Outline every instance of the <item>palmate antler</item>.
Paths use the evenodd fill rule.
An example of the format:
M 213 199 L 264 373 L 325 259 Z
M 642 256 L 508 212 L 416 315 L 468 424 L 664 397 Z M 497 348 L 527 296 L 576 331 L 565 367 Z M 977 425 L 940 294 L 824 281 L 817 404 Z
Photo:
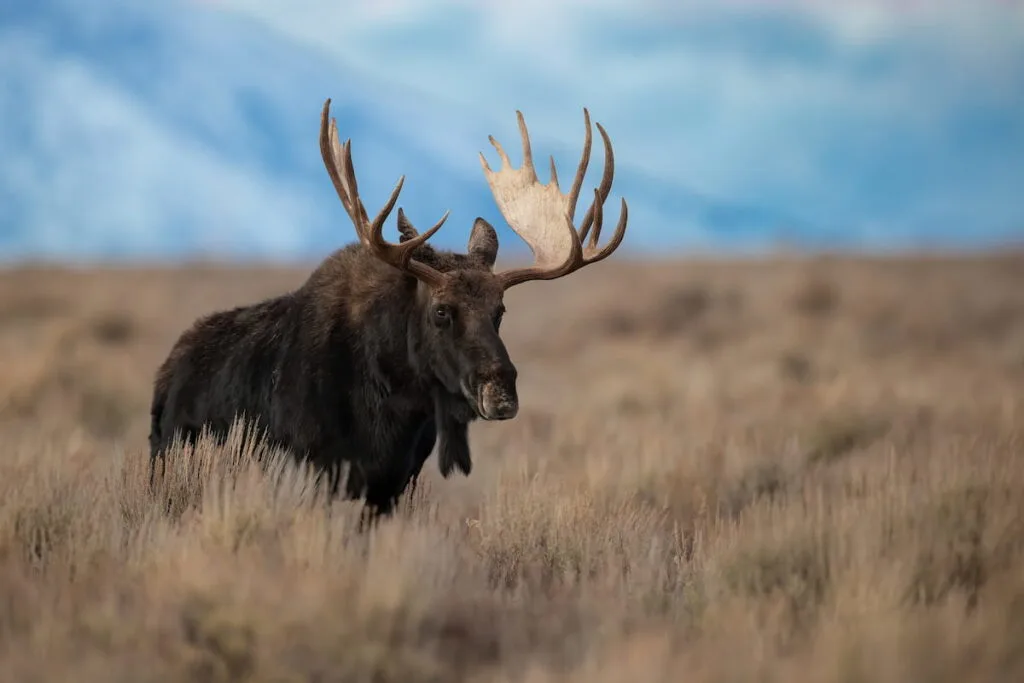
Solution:
M 386 241 L 382 235 L 383 226 L 395 205 L 404 182 L 404 175 L 401 176 L 385 205 L 371 222 L 359 195 L 351 154 L 351 140 L 347 139 L 344 144 L 340 144 L 335 118 L 329 117 L 330 97 L 323 104 L 320 132 L 320 147 L 323 160 L 340 200 L 353 223 L 360 241 L 369 248 L 378 259 L 407 272 L 429 285 L 435 286 L 442 281 L 443 275 L 435 269 L 412 258 L 413 251 L 424 243 L 442 227 L 450 214 L 448 210 L 435 225 L 425 232 L 396 244 Z
M 617 249 L 624 237 L 628 216 L 628 209 L 625 199 L 621 200 L 620 218 L 612 239 L 601 250 L 597 247 L 603 223 L 603 204 L 610 192 L 614 173 L 614 157 L 610 139 L 600 123 L 596 124 L 604 142 L 605 152 L 605 165 L 601 183 L 578 231 L 574 226 L 574 213 L 591 152 L 592 140 L 589 112 L 584 108 L 586 131 L 584 150 L 569 194 L 562 193 L 559 187 L 554 160 L 551 156 L 551 181 L 547 184 L 540 183 L 533 164 L 529 135 L 521 111 L 516 111 L 522 141 L 523 163 L 519 169 L 514 169 L 501 145 L 490 135 L 489 140 L 499 154 L 502 164 L 497 172 L 491 170 L 484 155 L 480 154 L 481 164 L 497 205 L 509 226 L 527 243 L 533 253 L 535 262 L 532 267 L 513 269 L 498 274 L 505 289 L 532 280 L 549 280 L 563 277 L 585 266 L 606 258 Z M 582 245 L 589 235 L 590 239 L 586 247 Z

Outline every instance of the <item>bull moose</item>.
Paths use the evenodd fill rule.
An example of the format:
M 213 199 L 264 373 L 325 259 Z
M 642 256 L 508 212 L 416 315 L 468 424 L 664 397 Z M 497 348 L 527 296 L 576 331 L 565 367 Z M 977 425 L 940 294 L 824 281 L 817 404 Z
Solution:
M 204 430 L 222 443 L 233 421 L 242 414 L 265 434 L 267 442 L 311 463 L 316 471 L 329 477 L 331 495 L 338 495 L 342 468 L 348 469 L 344 497 L 364 500 L 364 509 L 374 518 L 391 512 L 437 444 L 440 473 L 446 478 L 456 469 L 468 476 L 472 465 L 466 430 L 473 420 L 508 420 L 518 414 L 517 371 L 499 334 L 506 289 L 533 280 L 554 280 L 610 256 L 624 239 L 628 212 L 624 198 L 614 237 L 599 249 L 604 205 L 612 187 L 614 164 L 612 144 L 602 125 L 597 124 L 605 146 L 603 178 L 578 229 L 574 225 L 575 210 L 593 143 L 588 110 L 584 150 L 569 194 L 560 191 L 552 156 L 550 183 L 540 183 L 533 164 L 529 136 L 521 111 L 517 113 L 523 153 L 522 167 L 514 169 L 500 143 L 488 136 L 503 163 L 494 172 L 481 152 L 481 166 L 499 210 L 513 231 L 528 244 L 536 261 L 530 266 L 493 273 L 499 243 L 494 229 L 484 218 L 475 218 L 465 254 L 436 249 L 426 241 L 442 227 L 450 212 L 421 234 L 398 208 L 399 243 L 386 242 L 381 231 L 396 202 L 406 177 L 401 176 L 381 211 L 371 221 L 358 194 L 349 138 L 341 145 L 328 98 L 322 108 L 319 141 L 324 165 L 360 239 L 329 254 L 298 289 L 262 301 L 206 315 L 183 332 L 156 373 L 151 409 L 150 486 L 158 457 L 166 471 L 166 451 L 177 438 L 193 445 Z

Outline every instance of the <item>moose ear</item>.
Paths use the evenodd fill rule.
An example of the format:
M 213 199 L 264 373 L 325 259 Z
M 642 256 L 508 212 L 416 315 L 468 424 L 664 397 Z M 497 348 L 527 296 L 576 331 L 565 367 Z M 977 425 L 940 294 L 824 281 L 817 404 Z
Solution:
M 418 236 L 418 232 L 405 215 L 403 210 L 400 206 L 397 213 L 397 226 L 400 233 L 400 238 L 399 242 L 403 243 Z
M 494 266 L 498 250 L 498 240 L 496 232 L 492 225 L 481 217 L 477 217 L 474 223 L 469 240 L 467 250 L 469 255 L 479 260 L 489 268 Z

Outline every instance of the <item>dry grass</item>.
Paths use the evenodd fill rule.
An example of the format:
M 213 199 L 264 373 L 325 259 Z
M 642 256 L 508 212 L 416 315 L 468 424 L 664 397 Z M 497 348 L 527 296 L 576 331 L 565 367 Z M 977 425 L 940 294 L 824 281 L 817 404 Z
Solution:
M 476 464 L 472 477 L 442 481 L 432 459 L 417 498 L 370 535 L 355 533 L 357 504 L 324 501 L 301 470 L 280 457 L 264 472 L 247 457 L 258 445 L 238 432 L 225 450 L 204 447 L 172 457 L 161 497 L 147 493 L 145 441 L 151 375 L 177 333 L 201 312 L 257 298 L 298 283 L 305 273 L 195 268 L 185 272 L 63 272 L 27 268 L 0 274 L 0 677 L 4 681 L 581 681 L 1024 681 L 1024 256 L 976 259 L 634 265 L 608 262 L 560 283 L 535 283 L 510 293 L 504 335 L 520 370 L 522 414 L 510 423 L 477 425 L 471 430 Z

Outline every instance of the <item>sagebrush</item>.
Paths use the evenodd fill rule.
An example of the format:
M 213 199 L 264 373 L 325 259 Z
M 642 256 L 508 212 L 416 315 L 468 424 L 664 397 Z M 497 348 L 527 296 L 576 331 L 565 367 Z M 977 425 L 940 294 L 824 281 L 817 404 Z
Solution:
M 736 263 L 606 264 L 552 287 L 510 292 L 504 336 L 519 360 L 521 414 L 509 423 L 473 425 L 475 467 L 469 478 L 442 480 L 432 457 L 416 494 L 370 533 L 357 532 L 358 502 L 330 500 L 284 453 L 268 452 L 241 424 L 223 449 L 206 443 L 173 452 L 157 492 L 148 490 L 147 410 L 153 372 L 179 330 L 199 313 L 292 287 L 306 272 L 198 267 L 182 271 L 14 269 L 0 275 L 0 598 L 0 679 L 15 681 L 738 681 L 1024 681 L 1024 290 L 1024 257 L 1006 255 L 952 259 L 812 260 Z

